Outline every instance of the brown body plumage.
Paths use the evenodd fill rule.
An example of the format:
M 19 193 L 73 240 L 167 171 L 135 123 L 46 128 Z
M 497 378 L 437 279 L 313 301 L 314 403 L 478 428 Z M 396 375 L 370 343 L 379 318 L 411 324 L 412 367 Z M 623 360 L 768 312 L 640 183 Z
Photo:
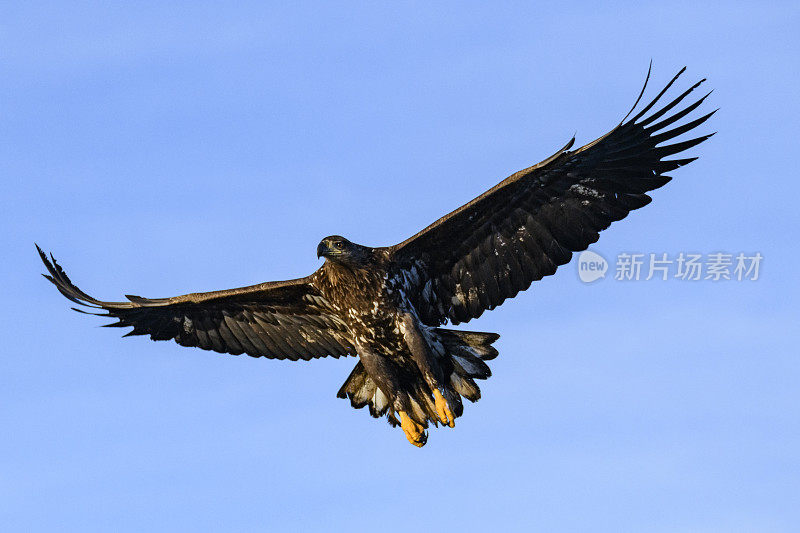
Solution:
M 327 260 L 319 270 L 308 277 L 229 290 L 159 299 L 128 296 L 128 302 L 105 302 L 94 299 L 76 287 L 56 263 L 38 250 L 50 274 L 46 275 L 68 299 L 118 320 L 109 326 L 134 328 L 126 335 L 148 335 L 154 340 L 172 339 L 182 345 L 235 354 L 294 360 L 330 356 L 357 355 L 360 360 L 337 394 L 358 408 L 368 406 L 373 417 L 386 416 L 392 425 L 400 425 L 413 445 L 425 445 L 429 423 L 452 425 L 463 412 L 462 397 L 475 402 L 481 395 L 475 380 L 491 376 L 486 362 L 498 354 L 491 345 L 499 335 L 442 329 L 447 322 L 458 324 L 478 317 L 569 261 L 574 251 L 583 250 L 598 239 L 598 232 L 651 201 L 646 193 L 670 181 L 665 173 L 690 162 L 693 158 L 664 160 L 706 140 L 710 135 L 663 145 L 702 124 L 713 112 L 667 130 L 698 107 L 708 95 L 669 115 L 702 80 L 656 111 L 650 112 L 683 70 L 645 108 L 607 134 L 577 150 L 570 150 L 573 140 L 547 160 L 519 172 L 407 240 L 393 247 L 369 248 L 335 235 L 322 240 L 316 252 Z

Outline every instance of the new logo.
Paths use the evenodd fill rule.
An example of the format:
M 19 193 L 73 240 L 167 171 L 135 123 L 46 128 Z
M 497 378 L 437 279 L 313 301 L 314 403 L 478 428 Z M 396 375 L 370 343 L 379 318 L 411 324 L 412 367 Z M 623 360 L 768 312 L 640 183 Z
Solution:
M 585 283 L 590 283 L 605 277 L 608 267 L 607 261 L 599 254 L 589 250 L 585 250 L 578 256 L 578 274 L 581 281 Z

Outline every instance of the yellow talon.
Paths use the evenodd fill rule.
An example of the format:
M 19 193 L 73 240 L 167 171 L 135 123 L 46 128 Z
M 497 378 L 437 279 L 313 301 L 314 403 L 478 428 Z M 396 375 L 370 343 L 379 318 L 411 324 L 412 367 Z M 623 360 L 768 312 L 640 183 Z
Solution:
M 400 418 L 402 431 L 403 430 L 408 441 L 415 446 L 420 447 L 424 446 L 427 441 L 427 435 L 425 432 L 424 427 L 413 420 L 403 411 L 398 411 Z
M 435 400 L 435 405 L 438 416 L 441 422 L 452 428 L 455 426 L 455 417 L 449 407 L 446 400 L 438 389 L 433 389 L 433 396 Z

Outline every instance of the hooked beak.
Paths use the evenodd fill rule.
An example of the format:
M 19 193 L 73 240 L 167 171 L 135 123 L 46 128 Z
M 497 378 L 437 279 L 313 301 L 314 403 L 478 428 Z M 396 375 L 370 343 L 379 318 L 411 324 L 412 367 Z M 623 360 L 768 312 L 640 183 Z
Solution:
M 328 247 L 323 243 L 322 242 L 318 245 L 317 250 L 317 258 L 319 258 L 325 256 L 328 251 Z

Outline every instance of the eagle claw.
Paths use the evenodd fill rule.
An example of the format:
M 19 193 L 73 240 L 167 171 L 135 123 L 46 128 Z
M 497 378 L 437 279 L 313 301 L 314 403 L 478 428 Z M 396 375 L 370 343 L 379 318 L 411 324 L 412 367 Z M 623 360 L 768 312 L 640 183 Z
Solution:
M 434 389 L 433 394 L 435 401 L 435 405 L 438 417 L 443 424 L 453 428 L 455 425 L 455 417 L 450 409 L 448 404 L 442 394 L 438 389 Z
M 428 435 L 424 427 L 413 420 L 403 411 L 398 411 L 401 421 L 401 427 L 408 441 L 413 445 L 417 447 L 422 447 L 426 444 Z

